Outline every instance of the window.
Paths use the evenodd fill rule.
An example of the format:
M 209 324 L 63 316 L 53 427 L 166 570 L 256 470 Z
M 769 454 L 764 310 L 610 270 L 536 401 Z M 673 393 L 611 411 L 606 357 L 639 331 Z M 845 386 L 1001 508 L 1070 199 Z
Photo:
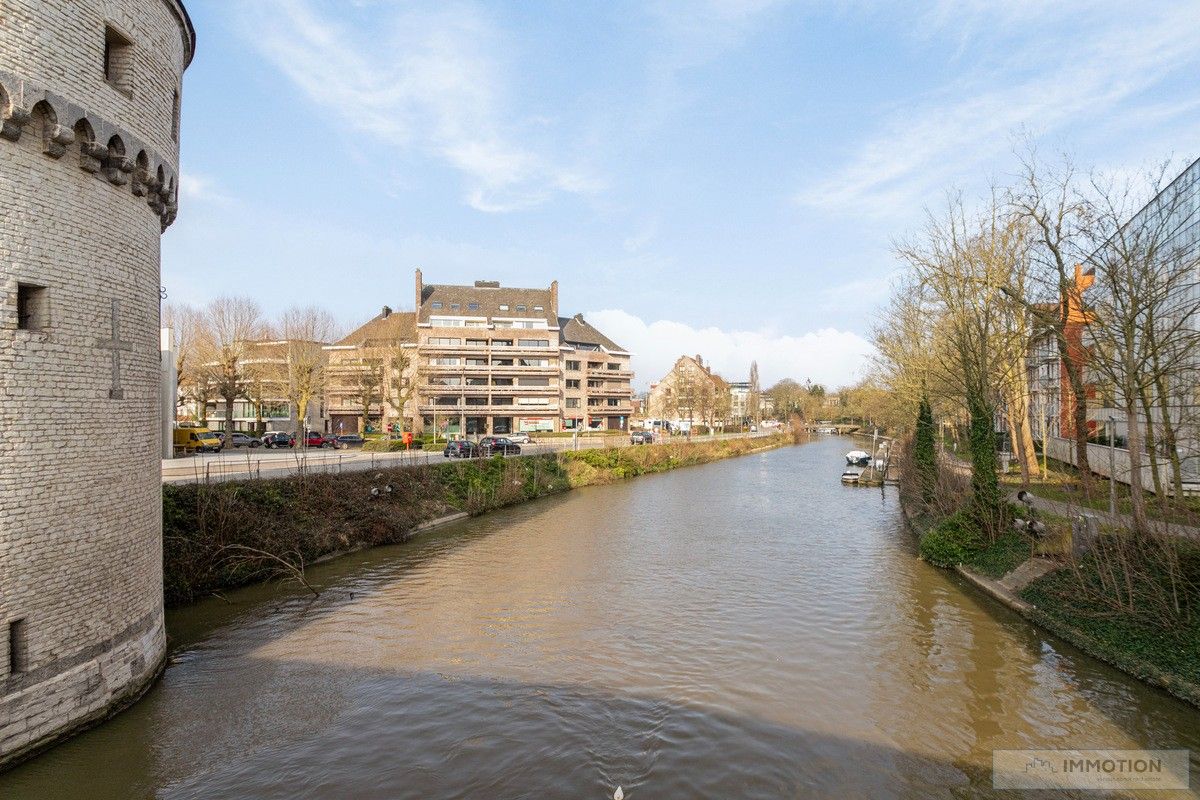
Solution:
M 510 377 L 506 378 L 493 378 L 493 385 L 498 386 L 512 386 L 514 383 L 514 379 Z
M 458 366 L 460 361 L 458 358 L 448 357 L 442 358 L 430 358 L 429 363 L 434 366 Z
M 579 398 L 566 398 L 565 402 L 566 408 L 580 408 L 580 402 Z
M 514 309 L 518 312 L 524 312 L 528 309 L 526 309 L 526 305 L 522 304 L 518 304 Z
M 106 26 L 105 31 L 104 56 L 103 66 L 105 78 L 113 87 L 124 93 L 129 94 L 131 90 L 129 79 L 132 60 L 132 42 L 125 36 L 111 26 Z
M 466 358 L 465 361 L 466 366 L 487 366 L 488 362 L 486 358 Z
M 513 346 L 513 340 L 494 339 L 492 342 L 492 347 L 509 347 Z
M 515 404 L 512 396 L 502 396 L 504 397 L 492 396 L 492 406 L 507 406 Z
M 467 397 L 465 401 L 465 405 L 472 406 L 484 406 L 488 405 L 488 399 L 485 397 Z
M 433 301 L 430 306 L 434 309 L 443 309 L 443 304 L 439 301 Z
M 493 366 L 513 366 L 515 361 L 511 358 L 497 358 L 492 361 Z
M 614 398 L 610 398 L 607 402 L 607 406 L 619 406 L 619 400 Z
M 466 345 L 472 347 L 486 347 L 488 343 L 486 339 L 470 339 L 470 338 L 466 340 Z
M 466 379 L 466 386 L 488 386 L 488 379 L 485 377 L 471 377 Z
M 620 371 L 620 363 L 611 363 L 611 362 L 606 365 L 607 370 L 614 371 Z
M 521 377 L 518 382 L 519 385 L 525 387 L 545 387 L 549 386 L 549 379 L 544 377 Z
M 549 347 L 549 341 L 541 339 L 518 339 L 518 346 L 530 348 L 543 347 Z
M 174 89 L 172 97 L 172 137 L 174 141 L 178 141 L 179 137 L 180 119 L 180 94 L 178 89 Z
M 576 379 L 566 379 L 566 389 L 580 389 L 580 380 Z
M 545 310 L 543 306 L 535 305 L 534 307 L 533 305 L 533 310 L 537 312 L 541 312 Z
M 456 346 L 460 344 L 461 340 L 457 338 L 447 337 L 431 337 L 427 340 L 427 344 L 433 346 Z
M 509 305 L 507 304 L 501 304 L 497 307 L 502 311 L 508 311 L 509 309 Z
M 579 371 L 580 367 L 580 361 L 574 360 L 567 360 L 565 363 L 565 368 L 570 371 Z
M 464 325 L 469 328 L 486 328 L 488 323 L 484 320 L 467 320 Z
M 468 310 L 480 310 L 480 304 L 476 302 L 472 302 L 467 305 Z
M 435 327 L 464 327 L 464 320 L 448 317 L 430 317 L 430 324 Z
M 593 362 L 589 361 L 587 365 L 589 370 L 599 370 L 602 366 L 602 362 Z
M 47 292 L 46 287 L 19 283 L 17 289 L 17 328 L 28 330 L 40 330 L 48 325 Z
M 462 307 L 459 303 L 451 303 L 450 306 L 450 310 L 455 311 L 453 310 L 458 310 Z
M 551 365 L 548 359 L 525 358 L 517 359 L 517 365 L 524 367 L 547 367 Z
M 12 676 L 28 671 L 27 625 L 25 619 L 11 620 L 8 625 L 8 653 L 9 675 Z

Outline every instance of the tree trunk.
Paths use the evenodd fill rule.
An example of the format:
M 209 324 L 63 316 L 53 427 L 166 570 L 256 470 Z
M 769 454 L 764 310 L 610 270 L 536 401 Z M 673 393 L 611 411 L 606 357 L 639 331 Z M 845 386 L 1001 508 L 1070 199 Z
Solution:
M 1163 438 L 1162 442 L 1171 466 L 1174 497 L 1177 502 L 1181 500 L 1183 496 L 1181 459 L 1179 455 L 1176 428 L 1170 414 L 1170 402 L 1163 374 L 1158 370 L 1155 381 L 1160 413 L 1162 417 Z
M 1162 485 L 1159 464 L 1157 445 L 1157 435 L 1154 425 L 1151 401 L 1144 387 L 1139 391 L 1139 397 L 1144 415 L 1147 422 L 1145 430 L 1145 448 L 1150 465 L 1152 481 L 1157 502 L 1164 511 L 1166 510 L 1166 494 Z
M 1083 381 L 1082 366 L 1064 353 L 1070 348 L 1061 348 L 1060 352 L 1068 377 L 1068 382 L 1071 392 L 1073 427 L 1076 455 L 1076 465 L 1085 497 L 1091 499 L 1093 480 L 1088 457 L 1088 429 L 1086 388 Z
M 1129 486 L 1134 532 L 1138 535 L 1145 535 L 1150 531 L 1146 509 L 1141 469 L 1142 459 L 1143 436 L 1138 409 L 1138 401 L 1132 392 L 1126 392 L 1125 409 L 1127 417 L 1127 442 L 1129 458 Z
M 233 418 L 233 412 L 236 398 L 231 395 L 224 398 L 225 404 L 225 414 L 224 427 L 226 436 L 221 449 L 232 446 Z

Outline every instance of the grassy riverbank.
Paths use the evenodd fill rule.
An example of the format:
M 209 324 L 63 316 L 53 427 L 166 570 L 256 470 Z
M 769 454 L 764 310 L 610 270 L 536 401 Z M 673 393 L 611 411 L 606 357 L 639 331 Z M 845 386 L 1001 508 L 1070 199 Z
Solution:
M 340 474 L 301 473 L 282 478 L 163 486 L 164 587 L 167 605 L 179 605 L 226 588 L 290 574 L 319 558 L 356 549 L 406 541 L 420 524 L 459 512 L 475 514 L 555 493 L 718 460 L 791 443 L 791 437 L 781 436 L 585 450 L 523 457 L 462 460 L 436 464 Z
M 958 568 L 998 581 L 1035 555 L 1057 561 L 1059 567 L 1023 585 L 1013 580 L 977 584 L 1039 625 L 1091 655 L 1153 685 L 1163 688 L 1194 705 L 1200 706 L 1200 546 L 1178 539 L 1134 540 L 1128 531 L 1102 530 L 1099 542 L 1078 560 L 1070 558 L 1070 526 L 1067 520 L 1042 514 L 1050 532 L 1038 542 L 1012 530 L 989 541 L 964 512 L 958 512 L 938 519 L 927 514 L 912 515 L 908 520 L 919 537 L 921 558 L 939 567 Z M 1023 602 L 1015 605 L 999 593 L 1007 593 Z M 1011 508 L 1013 516 L 1024 514 L 1023 509 Z

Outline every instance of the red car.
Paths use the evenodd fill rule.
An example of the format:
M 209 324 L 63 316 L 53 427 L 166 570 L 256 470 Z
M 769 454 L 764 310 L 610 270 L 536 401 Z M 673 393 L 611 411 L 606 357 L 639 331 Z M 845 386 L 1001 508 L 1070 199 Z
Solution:
M 324 446 L 325 440 L 324 434 L 318 431 L 309 431 L 304 441 L 304 446 L 310 448 L 318 448 Z

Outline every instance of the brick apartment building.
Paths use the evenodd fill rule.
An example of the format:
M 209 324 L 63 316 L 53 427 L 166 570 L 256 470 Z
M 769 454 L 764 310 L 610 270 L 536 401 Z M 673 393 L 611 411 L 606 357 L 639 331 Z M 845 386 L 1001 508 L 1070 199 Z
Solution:
M 579 316 L 559 317 L 557 280 L 544 289 L 502 287 L 496 281 L 477 281 L 471 286 L 425 284 L 420 270 L 415 271 L 415 312 L 383 312 L 330 349 L 330 382 L 327 404 L 334 430 L 358 424 L 369 406 L 368 420 L 403 419 L 409 429 L 451 436 L 585 429 L 627 429 L 632 412 L 630 354 Z M 396 389 L 382 392 L 376 404 L 366 403 L 369 393 L 362 388 L 378 381 L 371 373 L 383 359 L 391 364 L 386 378 Z

